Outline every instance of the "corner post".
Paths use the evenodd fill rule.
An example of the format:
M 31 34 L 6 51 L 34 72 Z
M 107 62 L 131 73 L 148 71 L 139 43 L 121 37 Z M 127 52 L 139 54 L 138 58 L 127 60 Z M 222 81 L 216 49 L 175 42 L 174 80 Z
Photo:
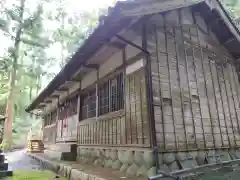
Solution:
M 154 114 L 153 95 L 152 79 L 151 68 L 151 58 L 149 53 L 145 53 L 146 62 L 145 71 L 146 89 L 146 94 L 148 106 L 149 121 L 150 125 L 149 124 L 150 130 L 149 128 L 150 132 L 151 147 L 153 148 L 156 161 L 156 167 L 157 171 L 159 170 L 158 153 L 158 147 L 156 139 L 155 117 Z M 143 19 L 142 32 L 142 47 L 146 52 L 147 50 L 147 21 L 148 23 L 149 16 L 148 16 Z

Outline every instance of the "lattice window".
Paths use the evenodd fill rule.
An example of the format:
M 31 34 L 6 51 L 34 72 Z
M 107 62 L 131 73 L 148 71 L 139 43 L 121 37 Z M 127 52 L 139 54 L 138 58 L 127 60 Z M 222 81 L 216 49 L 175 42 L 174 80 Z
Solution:
M 110 112 L 119 111 L 117 110 L 123 109 L 124 105 L 123 90 L 123 73 L 119 74 L 113 78 L 98 86 L 98 102 L 96 102 L 96 89 L 94 89 L 88 93 L 84 95 L 81 96 L 81 119 L 85 119 L 90 118 L 96 116 L 96 103 L 98 103 L 98 116 L 101 115 L 106 114 Z
M 123 100 L 124 102 L 123 93 L 123 75 L 122 73 L 112 79 L 109 80 L 99 87 L 99 115 L 102 115 L 107 113 L 110 112 L 119 111 L 117 110 L 123 109 Z
M 51 112 L 51 124 L 55 123 L 57 116 L 57 109 L 55 109 L 55 110 Z
M 81 119 L 85 119 L 90 118 L 96 116 L 96 93 L 95 89 L 93 90 L 88 93 L 84 95 L 82 95 L 81 100 Z
M 74 97 L 70 99 L 69 112 L 69 116 L 71 116 L 77 114 L 77 108 L 78 100 L 78 96 L 74 96 Z

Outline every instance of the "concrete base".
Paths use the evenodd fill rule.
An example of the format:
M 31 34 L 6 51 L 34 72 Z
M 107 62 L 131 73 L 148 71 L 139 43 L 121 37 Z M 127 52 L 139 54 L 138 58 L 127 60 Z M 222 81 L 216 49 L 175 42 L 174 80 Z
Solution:
M 76 161 L 77 151 L 77 147 L 76 143 L 56 143 L 58 144 L 53 144 L 45 146 L 45 148 L 44 153 L 49 157 L 54 160 L 59 160 L 72 161 Z

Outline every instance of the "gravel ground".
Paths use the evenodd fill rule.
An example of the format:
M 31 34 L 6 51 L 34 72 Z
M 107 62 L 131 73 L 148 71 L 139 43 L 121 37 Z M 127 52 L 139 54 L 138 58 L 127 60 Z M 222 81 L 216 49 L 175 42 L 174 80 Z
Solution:
M 25 154 L 26 150 L 25 149 L 23 150 L 19 150 L 11 152 L 5 153 L 5 157 L 6 157 L 9 163 L 9 169 L 16 170 L 26 170 L 37 169 L 41 169 L 41 167 L 38 162 L 32 159 Z

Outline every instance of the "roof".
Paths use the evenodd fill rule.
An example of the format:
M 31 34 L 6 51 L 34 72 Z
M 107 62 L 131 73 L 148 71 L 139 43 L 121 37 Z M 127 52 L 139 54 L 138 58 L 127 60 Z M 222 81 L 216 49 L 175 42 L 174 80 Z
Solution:
M 107 42 L 119 32 L 130 24 L 136 16 L 140 16 L 145 15 L 172 10 L 173 9 L 180 8 L 184 5 L 178 0 L 172 0 L 177 2 L 170 8 L 163 8 L 163 2 L 156 0 L 136 0 L 134 1 L 118 2 L 115 7 L 110 9 L 108 15 L 104 19 L 103 23 L 100 23 L 99 25 L 88 39 L 84 43 L 73 56 L 71 59 L 60 72 L 48 85 L 37 97 L 26 109 L 27 113 L 31 111 L 37 107 L 41 101 L 53 93 L 53 91 L 67 81 L 77 72 L 81 65 L 85 63 L 101 46 Z M 240 33 L 238 29 L 222 5 L 218 0 L 210 0 L 212 1 L 204 0 L 200 0 L 196 1 L 190 0 L 185 0 L 185 6 L 191 6 L 196 5 L 196 6 L 205 20 L 213 19 L 217 23 L 214 23 L 213 30 L 219 39 L 232 54 L 236 58 L 240 58 L 239 48 L 240 46 Z M 139 8 L 140 6 L 145 8 Z M 166 3 L 170 1 L 168 0 Z

